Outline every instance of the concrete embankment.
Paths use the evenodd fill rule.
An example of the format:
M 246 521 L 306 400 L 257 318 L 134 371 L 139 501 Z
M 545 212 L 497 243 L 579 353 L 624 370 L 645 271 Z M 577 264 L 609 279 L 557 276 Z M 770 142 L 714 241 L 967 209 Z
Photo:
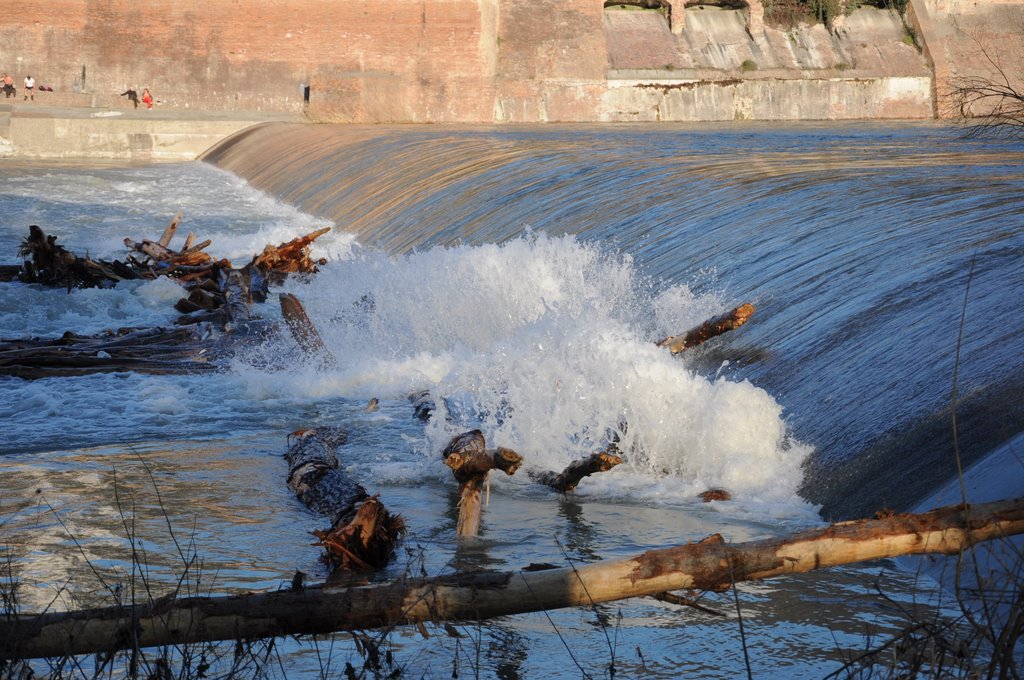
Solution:
M 298 120 L 287 114 L 264 114 L 240 112 L 206 112 L 190 110 L 131 109 L 117 110 L 79 106 L 48 106 L 45 93 L 39 93 L 35 101 L 0 105 L 0 158 L 51 160 L 116 160 L 138 162 L 193 160 L 221 140 L 241 130 L 269 121 Z

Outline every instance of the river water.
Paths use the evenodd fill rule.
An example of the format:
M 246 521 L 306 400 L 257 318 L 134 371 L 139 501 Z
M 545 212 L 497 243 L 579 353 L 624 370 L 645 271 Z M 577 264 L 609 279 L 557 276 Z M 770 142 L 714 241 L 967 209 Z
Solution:
M 139 166 L 0 165 L 0 262 L 12 263 L 29 224 L 38 224 L 70 250 L 106 259 L 124 256 L 123 238 L 155 238 L 177 211 L 215 255 L 243 263 L 265 246 L 329 225 L 313 252 L 329 261 L 317 276 L 283 285 L 300 298 L 340 363 L 330 371 L 311 364 L 287 341 L 268 342 L 240 353 L 222 373 L 187 376 L 110 375 L 31 381 L 0 377 L 0 530 L 26 611 L 103 602 L 144 582 L 163 593 L 185 570 L 193 593 L 278 588 L 297 570 L 323 578 L 308 532 L 321 526 L 284 487 L 286 433 L 316 424 L 345 425 L 352 434 L 344 453 L 346 469 L 408 521 L 411 533 L 385 577 L 471 568 L 515 569 L 536 561 L 563 564 L 615 558 L 720 532 L 730 541 L 751 540 L 887 508 L 910 509 L 956 475 L 950 405 L 957 403 L 959 453 L 967 466 L 1024 429 L 1024 321 L 1015 313 L 1024 290 L 1024 145 L 965 138 L 936 125 L 806 125 L 794 126 L 459 128 L 365 128 L 271 125 L 243 133 L 194 163 Z M 461 628 L 464 638 L 397 630 L 388 640 L 408 677 L 604 677 L 726 677 L 746 674 L 745 650 L 757 677 L 823 677 L 905 624 L 907 609 L 946 613 L 949 595 L 915 572 L 884 562 L 739 587 L 737 594 L 709 594 L 701 601 L 718 614 L 647 600 L 517 617 Z M 451 435 L 479 425 L 491 443 L 516 448 L 534 468 L 555 470 L 599 447 L 619 424 L 626 462 L 561 499 L 522 474 L 494 479 L 480 538 L 460 547 L 454 537 L 453 481 L 438 457 Z M 173 322 L 177 284 L 159 281 L 71 292 L 0 283 L 0 337 L 49 336 Z M 653 343 L 744 302 L 758 307 L 749 324 L 699 349 L 673 358 Z M 282 645 L 279 673 L 319 674 L 327 643 Z M 426 388 L 437 398 L 438 412 L 427 424 L 414 419 L 407 395 Z M 703 505 L 696 495 L 713 486 L 729 489 L 735 500 Z M 332 646 L 335 664 L 358 659 L 346 635 Z M 272 304 L 257 313 L 279 317 Z

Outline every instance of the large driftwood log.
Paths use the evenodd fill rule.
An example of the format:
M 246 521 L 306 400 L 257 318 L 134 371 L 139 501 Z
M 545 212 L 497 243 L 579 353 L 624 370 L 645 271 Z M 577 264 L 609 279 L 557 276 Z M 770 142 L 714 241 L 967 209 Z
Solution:
M 740 327 L 750 318 L 755 311 L 754 305 L 746 303 L 725 314 L 711 319 L 681 335 L 670 336 L 658 342 L 656 346 L 669 348 L 672 354 L 677 354 L 688 348 L 702 344 L 712 338 Z
M 93 336 L 80 336 L 70 332 L 57 339 L 30 338 L 26 339 L 0 340 L 0 375 L 31 379 L 50 377 L 67 377 L 112 372 L 133 372 L 151 374 L 178 374 L 208 371 L 217 368 L 213 361 L 217 356 L 217 339 L 195 327 L 158 328 L 126 328 Z
M 457 525 L 457 534 L 461 537 L 476 536 L 479 532 L 482 504 L 481 496 L 491 470 L 498 469 L 512 476 L 522 464 L 522 457 L 513 450 L 505 448 L 487 449 L 484 436 L 480 430 L 473 430 L 457 436 L 452 439 L 442 453 L 445 464 L 451 469 L 455 478 L 460 484 L 459 515 Z
M 525 612 L 592 604 L 683 589 L 721 590 L 736 582 L 788 575 L 845 564 L 909 554 L 934 553 L 955 554 L 978 542 L 1024 533 L 1024 497 L 987 504 L 951 506 L 919 514 L 906 514 L 836 524 L 783 537 L 737 544 L 716 540 L 648 551 L 631 558 L 549 570 L 463 574 L 348 587 L 328 586 L 226 597 L 189 598 L 134 606 L 0 618 L 0 658 L 33 658 L 105 652 L 137 645 L 143 647 L 194 642 L 358 630 L 431 621 L 479 620 Z
M 363 488 L 340 469 L 337 448 L 347 440 L 347 434 L 342 428 L 316 428 L 293 433 L 289 438 L 291 444 L 285 455 L 289 468 L 287 485 L 306 506 L 331 520 L 330 529 L 312 532 L 325 550 L 324 561 L 334 569 L 361 571 L 372 571 L 386 566 L 398 541 L 405 533 L 404 521 L 399 516 L 391 514 L 375 496 L 371 497 Z
M 155 262 L 162 263 L 170 267 L 194 267 L 206 265 L 212 261 L 211 255 L 202 251 L 207 247 L 213 242 L 208 240 L 196 245 L 189 245 L 187 249 L 176 251 L 168 247 L 162 240 L 156 242 L 146 239 L 136 242 L 129 238 L 125 238 L 124 243 L 128 248 L 141 254 Z

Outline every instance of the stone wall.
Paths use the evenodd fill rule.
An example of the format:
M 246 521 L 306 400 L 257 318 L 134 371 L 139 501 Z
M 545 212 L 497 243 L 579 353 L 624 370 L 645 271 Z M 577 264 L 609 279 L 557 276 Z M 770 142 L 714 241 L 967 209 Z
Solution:
M 601 0 L 393 0 L 387 4 L 357 0 L 21 0 L 0 25 L 0 70 L 12 72 L 19 83 L 28 72 L 55 89 L 52 98 L 71 98 L 94 107 L 126 107 L 119 94 L 128 84 L 151 88 L 161 107 L 198 110 L 306 112 L 315 119 L 344 122 L 501 122 L 768 119 L 932 117 L 938 94 L 919 85 L 944 58 L 953 73 L 968 56 L 943 44 L 915 48 L 900 18 L 882 10 L 859 10 L 840 25 L 799 27 L 788 32 L 764 27 L 757 12 L 674 3 L 675 23 L 664 13 L 606 11 Z M 957 43 L 946 28 L 965 15 L 976 19 L 977 33 L 996 43 L 1005 36 L 1006 7 L 1016 11 L 1024 5 L 988 0 L 914 0 L 931 3 L 934 41 Z M 1005 9 L 986 14 L 978 9 L 998 4 Z

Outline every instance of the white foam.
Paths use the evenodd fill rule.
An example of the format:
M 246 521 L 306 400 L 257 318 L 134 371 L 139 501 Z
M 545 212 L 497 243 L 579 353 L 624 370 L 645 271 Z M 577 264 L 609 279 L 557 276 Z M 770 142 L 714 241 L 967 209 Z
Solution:
M 287 285 L 302 301 L 341 366 L 328 372 L 308 364 L 283 376 L 238 369 L 251 394 L 288 393 L 314 399 L 335 396 L 400 398 L 419 389 L 429 389 L 439 406 L 418 449 L 424 462 L 437 463 L 437 453 L 453 434 L 479 426 L 492 444 L 516 448 L 533 466 L 555 470 L 606 445 L 609 432 L 622 422 L 628 425 L 620 435 L 627 463 L 601 480 L 608 494 L 684 499 L 711 487 L 725 487 L 738 497 L 796 504 L 801 462 L 811 449 L 789 438 L 781 406 L 763 390 L 749 383 L 695 374 L 685 361 L 655 346 L 654 340 L 725 311 L 717 296 L 696 296 L 683 286 L 655 293 L 628 259 L 605 254 L 570 237 L 526 236 L 504 244 L 431 250 L 398 258 L 363 252 L 330 265 L 310 283 Z

